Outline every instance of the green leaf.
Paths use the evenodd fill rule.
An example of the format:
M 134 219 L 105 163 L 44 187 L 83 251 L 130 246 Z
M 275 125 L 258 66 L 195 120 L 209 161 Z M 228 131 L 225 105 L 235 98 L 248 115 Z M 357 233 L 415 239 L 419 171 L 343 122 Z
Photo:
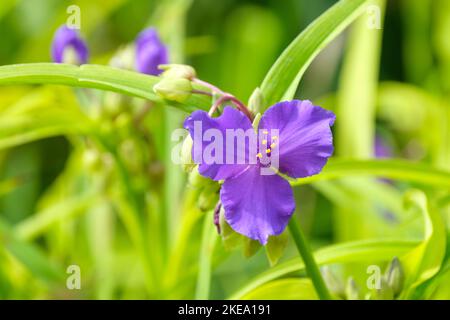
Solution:
M 340 123 L 336 128 L 336 149 L 340 156 L 359 158 L 368 158 L 372 156 L 375 131 L 375 109 L 377 92 L 380 54 L 381 48 L 381 40 L 383 29 L 369 28 L 368 23 L 371 17 L 366 15 L 359 18 L 352 27 L 344 59 L 339 82 L 339 89 L 337 93 L 337 108 L 336 113 Z M 379 10 L 379 19 L 383 20 L 385 0 L 370 0 Z M 361 222 L 355 221 L 358 226 Z
M 317 300 L 318 298 L 314 288 L 310 279 L 305 278 L 301 279 L 295 278 L 288 278 L 286 279 L 276 280 L 265 284 L 249 292 L 241 298 L 245 300 Z
M 81 196 L 74 196 L 70 199 L 64 200 L 54 205 L 34 214 L 25 220 L 24 220 L 14 229 L 19 238 L 27 240 L 35 238 L 46 231 L 49 228 L 58 222 L 67 221 L 82 213 L 86 212 L 87 208 L 93 204 L 98 197 L 99 196 L 92 192 Z
M 153 86 L 159 82 L 159 78 L 139 73 L 111 67 L 98 65 L 86 65 L 78 66 L 66 64 L 44 63 L 34 63 L 32 64 L 21 64 L 0 66 L 0 85 L 39 84 L 58 84 L 77 87 L 91 88 L 112 91 L 157 102 L 165 102 L 153 92 Z M 208 109 L 211 104 L 210 98 L 202 95 L 193 95 L 184 103 L 166 102 L 172 106 L 190 112 L 196 109 Z
M 73 112 L 59 108 L 50 108 L 42 109 L 18 115 L 10 115 L 0 118 L 0 126 L 1 130 L 0 137 L 0 149 L 2 149 L 53 136 L 73 134 L 78 134 L 87 133 L 92 128 L 90 123 L 87 118 L 83 117 L 78 113 Z
M 407 240 L 402 240 L 372 239 L 345 243 L 329 246 L 316 251 L 314 255 L 316 262 L 320 265 L 324 265 L 336 263 L 341 263 L 360 262 L 380 260 L 389 260 L 396 256 L 400 256 L 406 253 L 415 247 L 419 241 Z M 256 277 L 237 292 L 231 296 L 231 299 L 239 299 L 256 288 L 266 283 L 294 272 L 304 271 L 304 265 L 300 258 L 294 258 L 277 266 L 272 268 Z
M 445 226 L 439 212 L 429 205 L 427 198 L 423 192 L 419 190 L 411 190 L 405 196 L 405 204 L 413 207 L 421 212 L 424 218 L 425 234 L 422 243 L 401 260 L 407 277 L 404 292 L 401 297 L 412 298 L 414 294 L 413 289 L 432 277 L 438 272 L 445 257 L 446 243 L 446 233 Z
M 28 269 L 31 273 L 33 275 L 44 281 L 52 283 L 64 281 L 64 271 L 49 261 L 39 249 L 34 245 L 23 241 L 17 238 L 16 236 L 8 225 L 2 221 L 0 221 L 0 241 L 1 245 Z
M 318 55 L 321 50 L 347 27 L 362 11 L 368 0 L 341 0 L 324 13 L 306 28 L 284 51 L 269 71 L 262 83 L 261 87 L 267 107 L 276 103 L 284 99 L 292 99 L 303 74 L 314 58 Z
M 352 176 L 378 176 L 396 180 L 407 181 L 427 185 L 446 187 L 450 187 L 450 172 L 435 169 L 430 166 L 423 164 L 397 159 L 369 160 L 355 160 L 331 159 L 320 174 L 295 180 L 290 180 L 293 186 L 311 183 L 317 181 L 341 178 Z

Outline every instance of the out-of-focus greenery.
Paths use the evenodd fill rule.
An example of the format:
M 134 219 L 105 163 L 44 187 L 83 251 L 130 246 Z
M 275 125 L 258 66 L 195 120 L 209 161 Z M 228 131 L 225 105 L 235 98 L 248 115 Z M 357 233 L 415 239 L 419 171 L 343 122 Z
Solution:
M 66 8 L 73 3 L 81 7 L 81 32 L 89 44 L 92 64 L 109 65 L 143 28 L 154 25 L 171 51 L 171 62 L 194 65 L 199 77 L 247 102 L 254 89 L 260 85 L 270 103 L 295 97 L 310 100 L 337 113 L 334 135 L 336 152 L 321 175 L 293 181 L 297 205 L 296 218 L 311 242 L 330 290 L 336 298 L 450 299 L 450 253 L 447 245 L 450 231 L 450 5 L 448 0 L 386 0 L 367 1 L 380 8 L 381 30 L 367 27 L 374 12 L 359 9 L 364 0 L 344 0 L 336 11 L 326 11 L 337 2 L 330 0 L 219 0 L 85 0 L 71 1 L 49 0 L 1 0 L 0 5 L 0 65 L 51 61 L 49 53 L 54 31 L 67 20 Z M 193 173 L 188 174 L 171 161 L 173 129 L 180 128 L 186 115 L 195 108 L 208 109 L 209 99 L 193 95 L 186 104 L 167 103 L 153 93 L 152 87 L 159 79 L 106 67 L 32 64 L 0 67 L 0 299 L 90 299 L 175 299 L 179 298 L 314 299 L 318 297 L 305 273 L 305 268 L 287 233 L 267 253 L 259 245 L 222 230 L 220 238 L 213 224 L 213 209 L 218 200 L 218 185 Z M 367 287 L 369 265 L 393 271 L 396 256 L 402 269 L 402 283 L 396 292 L 387 272 L 378 291 Z M 81 290 L 70 290 L 65 286 L 71 264 L 81 267 Z M 374 152 L 377 137 L 392 149 L 390 159 L 376 159 Z M 360 14 L 347 30 L 342 29 Z M 292 41 L 291 51 L 282 52 Z M 308 26 L 308 31 L 292 42 Z

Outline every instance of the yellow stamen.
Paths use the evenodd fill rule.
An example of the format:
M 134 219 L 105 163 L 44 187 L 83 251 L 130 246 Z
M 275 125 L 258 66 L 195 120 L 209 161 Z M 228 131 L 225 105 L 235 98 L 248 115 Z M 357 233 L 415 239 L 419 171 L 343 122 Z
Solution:
M 266 153 L 270 153 L 271 151 L 271 149 L 269 147 L 267 150 L 266 148 Z
M 268 130 L 263 130 L 263 134 L 267 135 L 268 134 Z
M 271 150 L 272 149 L 277 145 L 274 143 L 272 143 L 270 146 Z
M 272 139 L 273 140 L 277 140 L 279 138 L 277 136 L 273 136 Z
M 262 140 L 262 144 L 265 145 L 267 144 L 267 140 Z
M 262 158 L 262 154 L 260 153 L 258 153 L 257 156 L 257 158 Z

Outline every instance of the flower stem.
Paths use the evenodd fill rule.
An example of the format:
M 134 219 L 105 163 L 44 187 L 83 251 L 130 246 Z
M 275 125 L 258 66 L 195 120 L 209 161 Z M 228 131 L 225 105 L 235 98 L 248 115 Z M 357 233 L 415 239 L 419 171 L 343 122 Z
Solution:
M 195 297 L 196 300 L 207 300 L 209 297 L 211 280 L 212 262 L 212 258 L 217 237 L 217 233 L 214 225 L 209 214 L 204 219 L 204 221 L 200 253 L 199 258 L 199 268 L 198 272 L 196 288 Z
M 253 121 L 253 116 L 251 113 L 243 103 L 235 97 L 227 94 L 222 96 L 214 103 L 209 112 L 209 115 L 212 116 L 213 114 L 218 108 L 221 104 L 227 101 L 230 101 L 236 106 L 238 110 L 244 113 L 250 120 L 251 121 Z
M 298 251 L 302 258 L 305 265 L 306 270 L 307 274 L 311 279 L 317 293 L 318 297 L 322 300 L 331 300 L 331 296 L 326 286 L 319 269 L 315 261 L 308 244 L 298 223 L 293 217 L 289 223 L 289 228 L 292 236 L 296 245 Z

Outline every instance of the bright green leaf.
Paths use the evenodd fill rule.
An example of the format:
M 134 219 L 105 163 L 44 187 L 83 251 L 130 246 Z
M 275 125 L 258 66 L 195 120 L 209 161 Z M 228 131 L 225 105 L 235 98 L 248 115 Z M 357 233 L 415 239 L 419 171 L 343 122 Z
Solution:
M 341 0 L 319 17 L 312 23 L 288 46 L 269 71 L 262 83 L 261 87 L 267 107 L 276 103 L 284 99 L 292 99 L 303 74 L 314 58 L 318 55 L 321 50 L 347 27 L 362 11 L 368 0 Z

